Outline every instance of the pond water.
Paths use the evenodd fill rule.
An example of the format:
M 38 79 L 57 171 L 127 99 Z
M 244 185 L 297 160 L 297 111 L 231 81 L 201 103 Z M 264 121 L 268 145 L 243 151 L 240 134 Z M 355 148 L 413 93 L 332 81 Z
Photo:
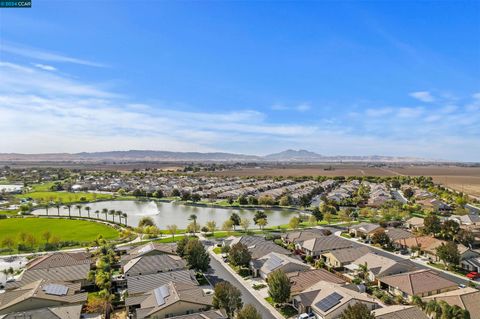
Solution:
M 127 223 L 131 226 L 137 226 L 140 219 L 144 216 L 148 216 L 152 217 L 160 229 L 165 229 L 167 225 L 176 224 L 180 229 L 184 229 L 191 221 L 188 219 L 191 214 L 197 214 L 197 224 L 203 226 L 209 221 L 214 220 L 220 229 L 222 225 L 235 211 L 241 218 L 248 218 L 251 222 L 251 228 L 254 228 L 253 219 L 255 210 L 246 210 L 227 208 L 217 208 L 189 206 L 180 204 L 151 201 L 136 201 L 106 201 L 84 204 L 80 205 L 83 207 L 89 206 L 91 208 L 90 213 L 91 217 L 96 217 L 95 211 L 98 210 L 101 212 L 103 208 L 110 210 L 119 210 L 128 214 Z M 291 217 L 299 215 L 298 213 L 286 210 L 264 210 L 267 216 L 268 226 L 276 226 L 288 223 Z M 46 212 L 43 208 L 32 211 L 36 215 L 45 215 Z M 71 207 L 71 216 L 78 216 L 78 210 L 75 205 Z M 60 207 L 60 215 L 68 215 L 68 208 Z M 49 215 L 57 215 L 57 208 L 53 207 L 49 209 Z M 87 216 L 87 212 L 83 208 L 81 211 L 82 216 Z M 104 219 L 105 215 L 100 213 L 99 217 Z M 112 216 L 107 215 L 108 220 L 112 220 Z M 116 215 L 114 220 L 119 221 Z

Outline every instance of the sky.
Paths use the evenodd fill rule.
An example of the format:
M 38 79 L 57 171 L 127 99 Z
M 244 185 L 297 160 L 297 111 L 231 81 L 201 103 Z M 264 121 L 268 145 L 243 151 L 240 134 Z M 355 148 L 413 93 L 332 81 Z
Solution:
M 350 1 L 301 2 L 249 1 L 55 1 L 33 0 L 31 9 L 0 9 L 0 152 L 35 153 L 125 150 L 134 149 L 207 152 L 216 151 L 262 155 L 289 149 L 305 149 L 326 155 L 385 155 L 461 161 L 480 161 L 480 1 Z

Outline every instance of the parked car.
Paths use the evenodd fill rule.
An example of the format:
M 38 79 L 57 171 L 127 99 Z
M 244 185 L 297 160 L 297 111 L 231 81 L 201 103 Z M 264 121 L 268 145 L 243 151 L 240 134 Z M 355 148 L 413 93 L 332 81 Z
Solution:
M 467 274 L 466 277 L 473 280 L 476 279 L 480 278 L 480 274 L 476 272 L 471 272 Z

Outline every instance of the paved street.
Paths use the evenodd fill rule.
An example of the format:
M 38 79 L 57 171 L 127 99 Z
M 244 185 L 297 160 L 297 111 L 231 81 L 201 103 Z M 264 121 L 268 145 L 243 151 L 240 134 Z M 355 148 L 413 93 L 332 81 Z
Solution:
M 207 276 L 210 281 L 213 285 L 223 280 L 231 283 L 241 291 L 244 304 L 252 304 L 261 314 L 263 319 L 275 319 L 268 309 L 267 309 L 234 277 L 227 271 L 221 263 L 214 258 L 211 258 L 210 266 L 212 268 Z

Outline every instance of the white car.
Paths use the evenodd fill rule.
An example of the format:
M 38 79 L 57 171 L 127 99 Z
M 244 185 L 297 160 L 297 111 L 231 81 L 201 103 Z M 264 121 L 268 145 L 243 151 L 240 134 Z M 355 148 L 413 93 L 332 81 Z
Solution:
M 312 314 L 303 313 L 301 314 L 296 318 L 299 319 L 306 319 L 315 318 L 315 315 L 311 313 Z

